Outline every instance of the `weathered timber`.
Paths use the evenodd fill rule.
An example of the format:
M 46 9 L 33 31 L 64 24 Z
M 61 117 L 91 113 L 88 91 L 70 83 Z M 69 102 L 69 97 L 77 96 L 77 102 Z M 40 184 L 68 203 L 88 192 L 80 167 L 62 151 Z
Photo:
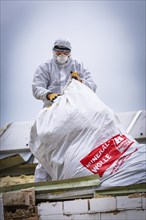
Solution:
M 100 182 L 99 179 L 98 175 L 90 175 L 92 176 L 81 177 L 77 178 L 67 179 L 56 181 L 40 182 L 28 183 L 15 185 L 0 187 L 0 191 L 1 193 L 6 192 L 19 190 L 29 188 L 34 187 L 36 194 L 43 193 L 41 192 L 45 193 L 50 191 L 52 192 L 58 190 L 64 190 L 77 189 L 81 188 L 94 187 L 98 186 Z
M 146 183 L 130 185 L 122 187 L 116 187 L 102 190 L 99 186 L 99 181 L 98 176 L 94 175 L 90 176 L 84 177 L 55 181 L 45 182 L 34 183 L 22 184 L 4 187 L 1 187 L 1 191 L 2 193 L 15 191 L 19 192 L 19 190 L 26 189 L 32 187 L 34 187 L 35 193 L 35 197 L 37 201 L 41 201 L 45 200 L 52 201 L 64 200 L 80 198 L 92 198 L 97 196 L 98 195 L 114 195 L 112 196 L 121 195 L 125 195 L 135 193 L 146 193 Z

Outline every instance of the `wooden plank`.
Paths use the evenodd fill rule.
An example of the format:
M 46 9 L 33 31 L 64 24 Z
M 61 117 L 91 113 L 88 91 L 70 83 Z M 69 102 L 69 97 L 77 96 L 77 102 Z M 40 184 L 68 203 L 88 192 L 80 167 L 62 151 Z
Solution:
M 14 176 L 29 175 L 34 175 L 35 170 L 36 166 L 36 164 L 32 163 L 34 164 L 30 163 L 25 163 L 12 167 L 6 168 L 8 169 L 1 170 L 0 175 L 0 177 L 2 177 L 11 176 L 9 175 Z
M 44 182 L 36 183 L 20 184 L 16 186 L 15 185 L 6 187 L 1 187 L 1 192 L 15 192 L 19 192 L 19 190 L 26 189 L 32 187 L 34 187 L 35 192 L 36 200 L 46 200 L 50 201 L 55 200 L 64 200 L 68 199 L 85 198 L 90 198 L 95 197 L 98 195 L 126 195 L 132 193 L 145 193 L 146 191 L 146 183 L 142 184 L 137 184 L 121 187 L 116 187 L 109 189 L 102 190 L 98 189 L 99 181 L 98 176 L 94 175 L 91 176 L 76 178 L 57 181 Z
M 18 155 L 14 155 L 0 160 L 0 171 L 4 170 L 4 169 L 12 167 L 18 165 L 23 164 L 25 162 L 21 156 L 17 154 Z
M 135 193 L 146 193 L 146 188 L 145 184 L 137 184 L 139 185 L 135 185 L 120 187 L 116 187 L 111 189 L 101 190 L 97 190 L 96 187 L 91 187 L 76 189 L 72 188 L 71 190 L 65 191 L 66 190 L 62 191 L 56 190 L 55 192 L 53 191 L 48 193 L 44 193 L 36 194 L 36 200 L 42 200 L 54 201 L 71 199 L 84 198 L 92 198 L 96 197 L 105 196 L 112 195 L 110 196 L 123 195 L 127 195 Z
M 34 187 L 35 189 L 36 194 L 43 193 L 51 191 L 51 192 L 55 191 L 59 189 L 60 190 L 67 190 L 75 188 L 79 189 L 80 188 L 93 187 L 93 186 L 95 187 L 99 185 L 99 182 L 98 175 L 90 175 L 92 176 L 81 177 L 77 178 L 67 179 L 56 181 L 43 182 L 31 183 L 14 185 L 2 187 L 0 187 L 0 191 L 1 193 L 4 192 L 14 191 L 29 188 Z
M 96 194 L 103 195 L 124 195 L 134 193 L 146 193 L 146 183 L 143 183 L 139 184 L 135 184 L 126 186 L 112 187 L 114 188 L 104 189 L 101 190 L 97 188 L 95 190 L 95 196 L 96 198 Z
M 74 189 L 66 191 L 57 191 L 57 190 L 54 192 L 47 193 L 41 194 L 37 194 L 36 196 L 36 200 L 39 201 L 58 201 L 62 200 L 61 201 L 65 200 L 83 198 L 81 199 L 86 198 L 92 198 L 94 197 L 94 193 L 95 189 L 92 187 L 93 188 L 88 189 L 90 188 L 82 189 Z

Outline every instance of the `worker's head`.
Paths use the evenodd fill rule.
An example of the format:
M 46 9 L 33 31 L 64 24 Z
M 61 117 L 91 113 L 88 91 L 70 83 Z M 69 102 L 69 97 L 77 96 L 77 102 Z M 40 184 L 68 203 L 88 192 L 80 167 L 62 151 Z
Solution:
M 55 41 L 53 49 L 54 56 L 56 59 L 60 64 L 65 64 L 68 60 L 70 56 L 71 50 L 71 45 L 69 41 L 67 40 L 61 39 L 59 39 Z

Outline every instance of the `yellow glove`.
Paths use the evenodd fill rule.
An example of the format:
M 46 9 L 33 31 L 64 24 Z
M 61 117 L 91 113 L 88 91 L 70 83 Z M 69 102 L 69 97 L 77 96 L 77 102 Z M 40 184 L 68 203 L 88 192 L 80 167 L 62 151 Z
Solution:
M 49 94 L 48 94 L 47 98 L 51 101 L 52 101 L 58 97 L 59 96 L 61 95 L 57 93 L 51 93 Z
M 71 72 L 71 78 L 73 78 L 81 82 L 83 81 L 81 80 L 78 72 Z

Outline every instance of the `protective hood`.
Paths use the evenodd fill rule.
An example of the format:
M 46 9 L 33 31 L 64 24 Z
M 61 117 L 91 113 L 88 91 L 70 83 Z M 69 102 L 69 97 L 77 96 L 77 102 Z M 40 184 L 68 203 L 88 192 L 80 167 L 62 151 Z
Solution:
M 70 51 L 71 49 L 71 43 L 67 40 L 63 39 L 59 39 L 55 41 L 54 46 L 53 48 L 57 46 L 57 47 L 61 47 L 68 48 Z

